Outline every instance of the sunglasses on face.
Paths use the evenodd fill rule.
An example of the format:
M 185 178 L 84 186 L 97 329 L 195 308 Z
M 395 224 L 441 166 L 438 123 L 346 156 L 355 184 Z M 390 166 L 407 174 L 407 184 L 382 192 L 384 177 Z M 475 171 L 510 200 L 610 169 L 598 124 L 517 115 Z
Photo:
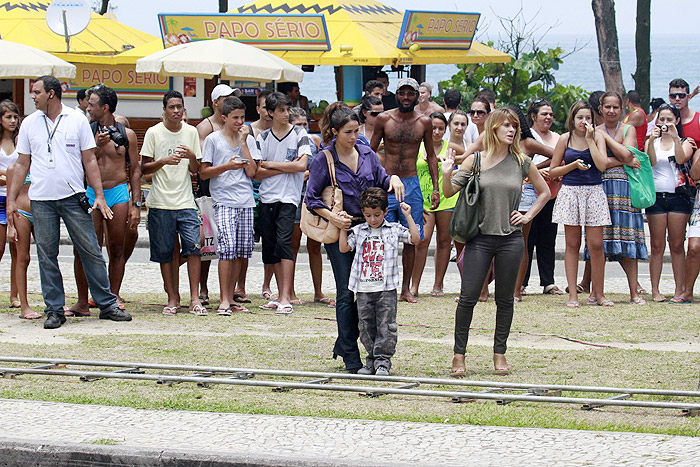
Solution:
M 403 96 L 412 97 L 417 95 L 418 94 L 414 91 L 407 91 L 399 90 L 401 91 L 397 91 L 396 95 L 399 96 Z
M 381 112 L 382 111 L 369 111 L 368 114 L 369 115 L 373 117 L 377 117 Z
M 471 110 L 467 113 L 472 116 L 478 115 L 479 116 L 485 115 L 488 113 L 484 110 Z
M 688 94 L 683 92 L 678 92 L 680 93 L 670 93 L 669 96 L 670 99 L 681 99 L 686 98 Z

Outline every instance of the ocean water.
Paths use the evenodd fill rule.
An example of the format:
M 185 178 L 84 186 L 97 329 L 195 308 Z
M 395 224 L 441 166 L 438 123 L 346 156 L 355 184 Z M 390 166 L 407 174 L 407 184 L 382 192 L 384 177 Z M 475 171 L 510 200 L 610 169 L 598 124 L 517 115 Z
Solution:
M 668 84 L 670 80 L 680 77 L 689 82 L 691 89 L 700 84 L 700 35 L 652 35 L 651 90 L 652 97 L 661 97 L 668 101 Z M 549 35 L 542 43 L 542 48 L 561 46 L 567 53 L 577 47 L 579 50 L 565 58 L 559 70 L 554 72 L 558 83 L 578 85 L 589 91 L 604 90 L 604 81 L 598 58 L 597 42 L 595 36 L 575 36 Z M 316 67 L 314 73 L 306 73 L 304 82 L 300 84 L 301 92 L 311 100 L 317 102 L 322 99 L 332 102 L 336 100 L 333 67 L 329 66 Z M 636 58 L 633 34 L 619 37 L 620 57 L 624 82 L 626 89 L 634 89 L 634 83 L 632 76 L 636 68 Z M 449 78 L 458 71 L 456 65 L 447 64 L 427 65 L 426 74 L 427 81 L 435 83 Z M 700 111 L 700 95 L 690 101 L 690 107 L 694 110 Z M 390 89 L 394 92 L 397 79 L 395 74 L 390 74 Z

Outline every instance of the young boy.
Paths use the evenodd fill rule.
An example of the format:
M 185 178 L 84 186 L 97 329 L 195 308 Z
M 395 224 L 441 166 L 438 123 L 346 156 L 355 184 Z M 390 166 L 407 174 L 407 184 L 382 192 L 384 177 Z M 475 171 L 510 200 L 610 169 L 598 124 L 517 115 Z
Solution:
M 208 135 L 204 141 L 200 176 L 202 180 L 211 179 L 210 190 L 214 204 L 216 224 L 218 231 L 217 251 L 219 258 L 220 304 L 216 314 L 228 316 L 233 312 L 247 312 L 248 310 L 234 301 L 234 284 L 239 275 L 242 259 L 251 257 L 254 245 L 253 230 L 253 210 L 255 206 L 251 179 L 255 174 L 257 166 L 255 160 L 259 158 L 255 141 L 245 123 L 245 105 L 238 97 L 227 97 L 223 102 L 221 111 L 223 122 L 223 128 Z
M 339 241 L 339 250 L 344 253 L 354 249 L 358 250 L 359 254 L 355 254 L 351 269 L 348 288 L 356 293 L 360 335 L 360 339 L 368 353 L 365 366 L 359 370 L 358 374 L 369 375 L 388 376 L 391 368 L 390 358 L 394 355 L 397 338 L 396 312 L 397 308 L 397 289 L 400 285 L 398 267 L 398 254 L 399 242 L 414 244 L 421 240 L 419 229 L 412 217 L 410 205 L 402 202 L 400 206 L 408 224 L 408 229 L 397 223 L 390 223 L 384 219 L 388 209 L 388 195 L 382 188 L 373 187 L 365 190 L 361 196 L 361 206 L 366 222 L 352 228 L 349 232 L 341 231 Z
M 266 309 L 275 309 L 278 314 L 292 314 L 291 293 L 291 285 L 294 260 L 292 245 L 292 234 L 297 207 L 300 202 L 304 175 L 307 165 L 307 159 L 311 153 L 307 132 L 303 128 L 289 123 L 289 115 L 290 99 L 285 95 L 275 91 L 266 97 L 266 111 L 272 118 L 272 127 L 260 133 L 257 138 L 261 161 L 259 163 L 255 178 L 261 181 L 259 192 L 259 227 L 262 239 L 262 253 L 263 263 L 273 265 L 279 293 L 278 302 L 272 301 L 260 307 Z
M 190 312 L 199 316 L 208 315 L 199 298 L 200 266 L 201 252 L 200 223 L 191 186 L 190 172 L 195 173 L 199 171 L 201 155 L 198 133 L 194 127 L 182 121 L 184 110 L 184 97 L 177 91 L 168 91 L 163 98 L 164 120 L 146 131 L 141 151 L 143 175 L 153 174 L 152 186 L 146 203 L 149 208 L 148 227 L 150 242 L 151 261 L 159 263 L 169 301 L 163 310 L 163 315 L 175 315 L 180 305 L 176 281 L 179 267 L 178 258 L 174 258 L 175 237 L 179 232 L 182 257 L 186 257 L 190 289 Z

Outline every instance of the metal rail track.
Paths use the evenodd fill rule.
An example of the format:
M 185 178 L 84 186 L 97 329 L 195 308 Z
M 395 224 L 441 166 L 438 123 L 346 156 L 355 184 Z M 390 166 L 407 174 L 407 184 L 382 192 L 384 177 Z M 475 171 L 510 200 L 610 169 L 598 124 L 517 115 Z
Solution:
M 587 410 L 609 406 L 674 409 L 681 410 L 684 415 L 700 415 L 700 391 L 694 391 L 609 387 L 540 384 L 392 376 L 387 377 L 317 372 L 160 364 L 137 362 L 93 361 L 87 360 L 32 358 L 0 356 L 0 362 L 35 365 L 28 367 L 0 367 L 0 377 L 11 378 L 22 375 L 75 376 L 86 382 L 102 379 L 118 379 L 138 381 L 151 381 L 161 384 L 194 383 L 201 387 L 207 387 L 214 384 L 261 387 L 269 387 L 276 391 L 287 391 L 295 389 L 352 392 L 374 397 L 388 394 L 448 398 L 455 402 L 482 400 L 492 400 L 502 405 L 517 401 L 582 405 L 580 409 Z M 614 394 L 608 398 L 562 396 L 562 392 L 601 394 Z M 629 400 L 634 396 L 654 396 L 677 399 L 673 401 L 641 400 Z M 273 379 L 278 377 L 304 379 L 300 382 Z M 434 387 L 430 389 L 415 389 L 422 385 Z M 334 380 L 342 380 L 344 384 L 331 384 Z M 69 365 L 88 368 L 67 369 Z M 147 374 L 145 370 L 157 371 L 153 374 Z M 171 374 L 166 372 L 176 372 L 189 374 Z M 692 400 L 678 401 L 679 397 Z M 271 379 L 259 379 L 260 375 Z M 480 392 L 472 388 L 483 388 Z M 399 385 L 386 386 L 392 383 Z

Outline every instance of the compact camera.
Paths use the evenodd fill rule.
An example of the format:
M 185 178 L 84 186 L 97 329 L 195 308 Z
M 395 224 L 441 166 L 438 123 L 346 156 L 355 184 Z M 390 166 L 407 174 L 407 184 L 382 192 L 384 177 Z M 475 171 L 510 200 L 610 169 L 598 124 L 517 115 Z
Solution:
M 661 126 L 659 127 L 662 132 L 667 132 L 668 130 L 668 126 L 665 124 L 661 124 L 663 125 L 659 125 Z
M 114 143 L 117 147 L 122 146 L 127 146 L 128 142 L 127 138 L 120 132 L 116 126 L 112 125 L 106 127 L 102 127 L 101 131 L 109 134 L 110 138 Z

